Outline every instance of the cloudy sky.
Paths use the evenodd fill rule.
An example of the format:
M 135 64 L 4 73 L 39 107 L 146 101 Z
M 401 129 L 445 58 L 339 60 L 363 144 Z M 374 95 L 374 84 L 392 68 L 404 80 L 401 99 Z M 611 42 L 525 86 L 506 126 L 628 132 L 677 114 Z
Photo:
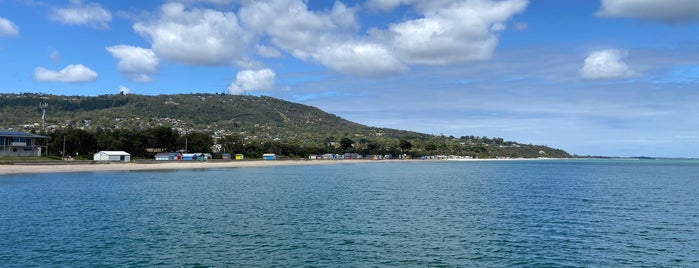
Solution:
M 453 136 L 476 135 L 556 147 L 581 155 L 699 157 L 699 0 L 431 0 L 270 0 L 88 1 L 0 0 L 0 93 L 40 92 L 63 95 L 97 95 L 124 92 L 150 95 L 180 93 L 220 93 L 266 95 L 314 106 L 362 124 Z

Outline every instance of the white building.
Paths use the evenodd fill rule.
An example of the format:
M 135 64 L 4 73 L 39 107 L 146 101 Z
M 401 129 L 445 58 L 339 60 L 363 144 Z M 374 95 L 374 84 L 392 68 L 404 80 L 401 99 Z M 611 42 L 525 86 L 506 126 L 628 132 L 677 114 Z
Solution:
M 93 159 L 96 161 L 115 161 L 126 162 L 130 162 L 131 155 L 129 153 L 122 151 L 101 151 L 95 154 Z
M 45 143 L 48 138 L 47 136 L 42 136 L 29 133 L 11 131 L 0 129 L 0 156 L 16 156 L 20 157 L 37 156 L 41 156 L 42 152 L 42 147 L 41 143 Z

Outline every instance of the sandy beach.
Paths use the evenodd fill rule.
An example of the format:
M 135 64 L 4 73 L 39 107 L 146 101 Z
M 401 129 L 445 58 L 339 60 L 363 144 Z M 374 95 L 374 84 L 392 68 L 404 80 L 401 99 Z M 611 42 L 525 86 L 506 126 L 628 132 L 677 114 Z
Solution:
M 132 171 L 167 170 L 208 169 L 254 167 L 290 166 L 299 165 L 327 165 L 350 164 L 391 163 L 411 162 L 456 161 L 524 161 L 551 160 L 554 158 L 536 159 L 529 159 L 518 158 L 514 159 L 471 159 L 449 160 L 423 160 L 421 159 L 383 160 L 275 160 L 215 161 L 206 162 L 190 161 L 151 161 L 139 163 L 101 162 L 96 163 L 92 162 L 83 162 L 27 163 L 0 165 L 0 175 L 21 174 L 36 174 L 55 173 L 78 172 L 109 172 Z
M 34 164 L 28 163 L 9 165 L 0 165 L 0 175 L 19 174 L 37 174 L 54 173 L 77 172 L 108 172 L 131 171 L 162 170 L 208 169 L 248 167 L 285 166 L 296 165 L 321 165 L 389 162 L 420 161 L 421 160 L 275 160 L 271 161 L 257 160 L 252 161 L 236 161 L 204 162 L 176 161 L 171 161 L 140 163 L 120 163 L 116 162 L 102 163 L 66 163 L 58 162 L 54 164 Z

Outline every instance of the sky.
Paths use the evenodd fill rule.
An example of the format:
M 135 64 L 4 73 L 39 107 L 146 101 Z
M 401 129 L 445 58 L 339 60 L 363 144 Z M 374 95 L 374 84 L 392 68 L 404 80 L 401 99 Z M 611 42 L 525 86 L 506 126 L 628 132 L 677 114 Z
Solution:
M 679 157 L 699 157 L 699 0 L 431 0 L 258 0 L 86 1 L 0 0 L 0 93 L 44 93 L 62 95 L 144 94 L 215 93 L 264 95 L 313 106 L 349 120 L 371 126 L 401 129 L 446 136 L 486 136 L 558 148 L 580 155 Z

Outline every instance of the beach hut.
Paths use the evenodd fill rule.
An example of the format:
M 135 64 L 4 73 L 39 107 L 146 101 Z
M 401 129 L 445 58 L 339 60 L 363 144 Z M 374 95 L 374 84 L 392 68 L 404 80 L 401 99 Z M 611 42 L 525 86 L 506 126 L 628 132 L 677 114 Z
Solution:
M 227 153 L 223 153 L 222 155 L 222 159 L 226 160 L 230 160 L 231 158 L 231 154 Z
M 262 159 L 265 160 L 274 160 L 276 159 L 276 155 L 274 154 L 268 153 L 270 154 L 263 154 L 263 155 Z
M 101 151 L 93 155 L 93 160 L 98 161 L 113 161 L 126 162 L 130 162 L 131 155 L 129 153 L 122 151 Z
M 235 156 L 235 160 L 242 160 L 244 159 L 244 155 L 242 154 L 236 154 Z
M 159 153 L 155 155 L 155 160 L 162 161 L 181 160 L 182 156 L 182 154 L 178 152 L 166 152 L 164 153 Z
M 196 160 L 201 157 L 201 154 L 193 153 L 184 153 L 186 154 L 182 154 L 182 160 L 187 161 L 191 161 Z

